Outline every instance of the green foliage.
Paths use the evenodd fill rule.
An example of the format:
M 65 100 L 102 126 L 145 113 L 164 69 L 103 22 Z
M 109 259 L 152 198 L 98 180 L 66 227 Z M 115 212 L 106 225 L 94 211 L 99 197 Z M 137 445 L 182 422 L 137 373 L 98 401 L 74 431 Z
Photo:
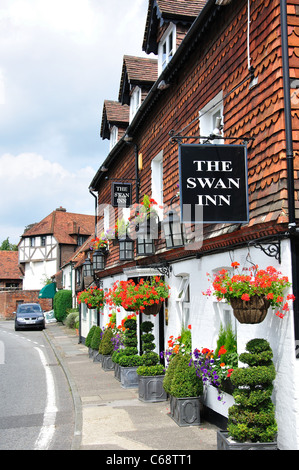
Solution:
M 90 347 L 91 342 L 94 332 L 96 328 L 96 325 L 93 325 L 90 329 L 88 333 L 85 341 L 85 345 L 86 347 Z
M 9 237 L 1 243 L 0 247 L 0 251 L 18 251 L 18 246 L 9 242 Z
M 53 304 L 54 314 L 57 321 L 63 322 L 65 319 L 67 315 L 67 310 L 71 308 L 72 306 L 72 291 L 70 290 L 59 290 L 55 295 L 53 300 Z
M 240 355 L 240 361 L 248 365 L 248 367 L 235 369 L 231 375 L 231 381 L 236 388 L 233 394 L 236 404 L 229 408 L 228 425 L 228 430 L 231 437 L 237 441 L 270 442 L 274 440 L 277 429 L 274 406 L 271 400 L 271 396 L 273 389 L 273 381 L 276 375 L 274 365 L 272 361 L 273 354 L 269 344 L 265 339 L 255 339 L 248 342 L 246 346 L 246 352 Z
M 71 329 L 75 328 L 76 324 L 79 320 L 79 314 L 78 310 L 74 309 L 71 309 L 74 311 L 69 311 L 69 312 L 66 317 L 65 321 L 65 325 L 69 328 Z
M 164 375 L 165 373 L 164 366 L 161 364 L 155 364 L 157 365 L 147 366 L 142 366 L 138 367 L 137 372 L 138 375 L 147 376 L 151 376 Z
M 190 366 L 190 356 L 178 354 L 178 358 L 174 370 L 172 380 L 171 379 L 170 394 L 173 396 L 182 398 L 189 397 L 197 397 L 203 393 L 203 384 L 201 379 L 197 376 L 195 368 L 192 364 Z
M 170 394 L 171 389 L 171 385 L 177 363 L 178 363 L 180 358 L 180 354 L 170 356 L 169 364 L 166 370 L 165 377 L 163 381 L 163 387 L 166 392 L 166 393 Z
M 231 362 L 232 356 L 236 355 L 237 358 L 237 341 L 236 336 L 232 329 L 231 325 L 227 325 L 225 329 L 222 324 L 220 326 L 218 338 L 216 347 L 215 352 L 215 357 L 218 357 L 219 349 L 223 346 L 227 353 L 220 355 L 221 362 L 227 363 Z
M 99 353 L 103 354 L 104 355 L 112 355 L 114 350 L 113 349 L 113 344 L 111 340 L 113 337 L 113 332 L 111 328 L 106 328 L 102 336 L 102 340 L 99 347 Z
M 90 347 L 95 350 L 99 350 L 99 348 L 101 341 L 102 331 L 100 327 L 98 326 L 97 326 L 94 331 L 94 333 L 91 340 Z
M 136 317 L 132 318 L 128 318 L 125 320 L 123 325 L 126 329 L 123 337 L 123 341 L 125 348 L 121 350 L 119 355 L 115 357 L 116 361 L 120 366 L 125 367 L 133 367 L 137 366 L 141 364 L 141 360 L 138 354 L 137 345 L 138 342 L 137 337 L 137 328 Z
M 121 355 L 118 362 L 120 366 L 125 367 L 134 367 L 139 366 L 142 364 L 142 360 L 141 356 L 137 355 Z
M 180 350 L 184 350 L 182 351 L 186 354 L 190 354 L 192 350 L 192 346 L 191 331 L 190 329 L 182 327 L 179 342 L 180 346 Z
M 153 352 L 155 345 L 154 341 L 155 337 L 152 333 L 152 328 L 153 330 L 154 324 L 150 321 L 144 321 L 141 325 L 142 336 L 141 336 L 143 355 L 142 354 L 143 365 L 148 367 L 157 365 L 159 361 L 159 355 Z

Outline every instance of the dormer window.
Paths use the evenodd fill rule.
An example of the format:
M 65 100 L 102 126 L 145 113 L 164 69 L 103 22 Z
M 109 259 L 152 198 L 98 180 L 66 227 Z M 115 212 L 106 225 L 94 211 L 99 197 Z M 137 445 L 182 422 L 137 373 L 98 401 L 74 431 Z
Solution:
M 140 87 L 136 86 L 133 91 L 131 95 L 130 104 L 130 122 L 131 122 L 135 115 L 137 111 L 141 104 L 141 91 Z
M 115 146 L 118 140 L 118 128 L 117 126 L 113 126 L 110 133 L 110 151 Z
M 159 75 L 163 71 L 172 58 L 175 52 L 176 48 L 176 26 L 172 23 L 168 28 L 161 41 L 159 45 L 158 52 L 158 59 Z

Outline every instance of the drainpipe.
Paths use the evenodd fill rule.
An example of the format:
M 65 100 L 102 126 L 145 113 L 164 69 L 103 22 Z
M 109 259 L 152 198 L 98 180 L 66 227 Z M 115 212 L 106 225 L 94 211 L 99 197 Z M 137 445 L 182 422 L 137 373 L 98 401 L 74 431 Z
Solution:
M 293 153 L 292 130 L 291 105 L 290 90 L 289 64 L 288 45 L 287 9 L 286 0 L 280 0 L 281 18 L 282 51 L 283 71 L 284 102 L 285 114 L 286 149 L 288 192 L 289 232 L 294 233 L 296 229 L 295 212 L 294 187 L 294 176 Z
M 295 208 L 294 189 L 294 174 L 293 153 L 292 130 L 291 105 L 289 67 L 288 42 L 287 8 L 286 0 L 280 0 L 281 22 L 282 50 L 284 99 L 285 117 L 286 147 L 288 194 L 288 203 L 289 221 L 288 225 L 290 237 L 291 260 L 292 268 L 292 288 L 296 299 L 293 304 L 294 312 L 295 357 L 299 358 L 298 351 L 296 351 L 296 344 L 298 344 L 299 336 L 299 318 L 298 295 L 298 258 L 297 253 L 298 247 L 298 243 L 295 236 L 297 232 L 296 229 Z

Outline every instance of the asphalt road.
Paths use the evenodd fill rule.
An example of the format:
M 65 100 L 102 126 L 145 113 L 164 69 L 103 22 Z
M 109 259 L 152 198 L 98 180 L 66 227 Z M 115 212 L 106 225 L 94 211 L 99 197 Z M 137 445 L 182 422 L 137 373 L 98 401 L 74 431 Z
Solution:
M 0 321 L 0 450 L 70 450 L 74 431 L 74 411 L 73 402 L 68 382 L 62 369 L 47 339 L 42 331 L 31 330 L 14 332 L 14 321 Z

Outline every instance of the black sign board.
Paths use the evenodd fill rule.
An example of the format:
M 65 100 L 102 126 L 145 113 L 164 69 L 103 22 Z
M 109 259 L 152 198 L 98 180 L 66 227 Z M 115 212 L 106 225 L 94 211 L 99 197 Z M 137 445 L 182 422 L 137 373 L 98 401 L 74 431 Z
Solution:
M 132 203 L 132 187 L 131 183 L 121 183 L 113 182 L 112 185 L 112 203 L 113 207 L 130 207 Z
M 247 153 L 246 146 L 242 145 L 190 144 L 181 144 L 179 148 L 180 197 L 181 207 L 181 221 L 187 223 L 245 223 L 249 222 L 247 167 Z

